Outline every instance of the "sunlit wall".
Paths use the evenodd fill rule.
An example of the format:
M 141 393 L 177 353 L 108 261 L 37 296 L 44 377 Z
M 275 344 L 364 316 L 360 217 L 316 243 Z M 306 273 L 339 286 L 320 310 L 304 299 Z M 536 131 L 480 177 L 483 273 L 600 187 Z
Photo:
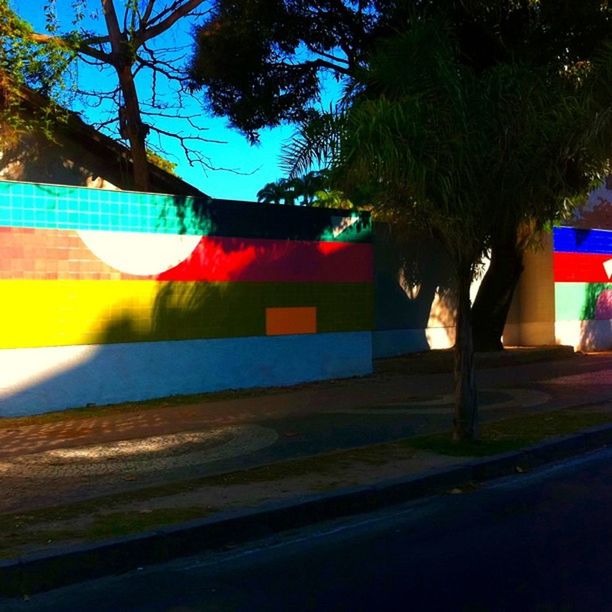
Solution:
M 577 213 L 571 227 L 558 227 L 553 230 L 555 295 L 555 331 L 558 342 L 572 345 L 583 350 L 599 350 L 612 348 L 612 185 L 610 181 L 591 193 L 588 202 Z
M 0 182 L 0 322 L 0 414 L 29 414 L 85 404 L 102 404 L 174 394 L 258 386 L 273 386 L 371 372 L 372 285 L 373 271 L 370 219 L 365 213 L 308 209 L 26 183 Z

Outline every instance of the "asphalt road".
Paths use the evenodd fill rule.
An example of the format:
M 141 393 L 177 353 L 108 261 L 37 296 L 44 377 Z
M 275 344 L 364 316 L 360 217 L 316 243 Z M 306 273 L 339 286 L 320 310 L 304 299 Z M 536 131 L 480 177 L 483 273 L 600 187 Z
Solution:
M 264 611 L 339 610 L 386 610 L 503 611 L 612 610 L 612 449 L 607 449 L 534 472 L 500 480 L 474 491 L 445 495 L 280 536 L 252 545 L 145 569 L 124 576 L 99 580 L 33 597 L 30 601 L 0 601 L 0 610 L 15 611 L 171 611 L 176 612 L 230 610 Z

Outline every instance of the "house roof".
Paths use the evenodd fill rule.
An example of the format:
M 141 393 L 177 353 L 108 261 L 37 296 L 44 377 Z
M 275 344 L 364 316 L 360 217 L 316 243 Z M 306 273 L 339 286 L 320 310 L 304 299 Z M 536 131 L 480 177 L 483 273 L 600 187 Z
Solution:
M 76 141 L 90 152 L 97 155 L 107 163 L 114 160 L 126 176 L 131 176 L 133 163 L 129 148 L 101 133 L 91 126 L 85 123 L 77 113 L 66 110 L 66 120 L 57 122 L 55 129 L 69 138 Z M 209 196 L 181 178 L 159 167 L 153 163 L 149 163 L 152 191 L 172 194 L 205 197 Z M 17 91 L 24 109 L 34 112 L 39 111 L 47 106 L 49 101 L 46 97 L 25 86 L 20 86 Z

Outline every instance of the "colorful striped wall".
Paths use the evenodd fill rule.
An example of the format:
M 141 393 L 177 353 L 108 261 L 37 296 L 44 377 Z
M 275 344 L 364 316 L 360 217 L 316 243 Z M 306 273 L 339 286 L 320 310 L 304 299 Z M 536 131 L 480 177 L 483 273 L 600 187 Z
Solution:
M 367 215 L 343 211 L 275 206 L 26 183 L 0 182 L 0 318 L 3 328 L 0 338 L 0 414 L 28 414 L 90 403 L 99 404 L 171 394 L 256 386 L 280 385 L 318 379 L 368 373 L 371 369 L 372 288 L 373 270 L 370 220 Z
M 589 229 L 581 227 L 556 227 L 553 231 L 553 267 L 555 286 L 555 326 L 557 340 L 564 344 L 571 344 L 581 349 L 599 350 L 612 348 L 612 226 L 608 229 Z
M 524 270 L 514 296 L 504 333 L 504 343 L 511 345 L 545 345 L 554 343 L 572 346 L 580 350 L 606 350 L 612 348 L 612 176 L 592 192 L 584 204 L 575 210 L 573 218 L 567 223 L 541 235 L 541 248 L 526 251 L 523 258 Z

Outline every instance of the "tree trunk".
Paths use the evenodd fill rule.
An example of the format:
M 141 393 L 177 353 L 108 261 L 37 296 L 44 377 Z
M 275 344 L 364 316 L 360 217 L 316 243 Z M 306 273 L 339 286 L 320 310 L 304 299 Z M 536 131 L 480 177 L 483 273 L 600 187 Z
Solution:
M 456 333 L 456 337 L 454 353 L 455 357 L 455 407 L 453 437 L 454 441 L 477 440 L 479 436 L 477 394 L 474 372 L 474 352 L 472 332 L 470 293 L 471 276 L 471 266 L 464 266 L 459 270 Z
M 146 128 L 142 122 L 138 98 L 130 65 L 126 65 L 117 70 L 125 105 L 125 127 L 130 146 L 133 165 L 133 177 L 135 190 L 143 191 L 149 191 L 149 166 L 145 144 Z
M 134 52 L 130 47 L 128 40 L 120 28 L 113 0 L 102 0 L 102 6 L 112 51 L 111 56 L 111 62 L 117 73 L 124 102 L 124 106 L 120 110 L 120 126 L 129 140 L 133 166 L 133 174 L 134 188 L 143 191 L 149 191 L 149 168 L 145 143 L 147 127 L 142 123 L 140 107 L 132 69 L 135 61 Z
M 523 251 L 517 244 L 516 235 L 505 239 L 500 238 L 494 239 L 491 251 L 491 264 L 485 275 L 477 293 L 472 310 L 474 324 L 473 329 L 474 347 L 476 351 L 500 351 L 504 349 L 501 338 L 516 287 L 523 269 Z

